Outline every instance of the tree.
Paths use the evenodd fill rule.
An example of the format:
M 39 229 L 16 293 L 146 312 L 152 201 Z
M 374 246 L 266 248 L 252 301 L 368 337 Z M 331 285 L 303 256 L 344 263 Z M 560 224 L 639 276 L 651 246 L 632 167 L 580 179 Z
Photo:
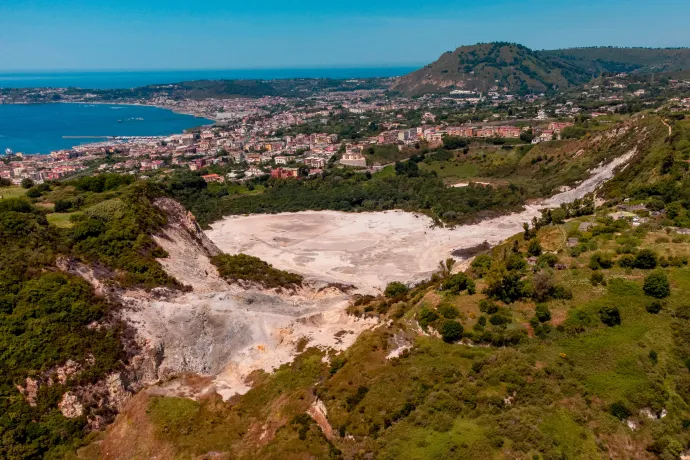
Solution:
M 485 276 L 489 271 L 492 267 L 493 261 L 492 257 L 486 254 L 481 254 L 474 259 L 471 264 L 471 268 L 473 272 L 477 277 L 481 278 Z
M 21 187 L 25 189 L 29 189 L 33 187 L 35 184 L 33 180 L 29 178 L 26 178 L 21 181 Z
M 675 161 L 675 157 L 673 152 L 671 150 L 664 158 L 661 165 L 661 173 L 664 174 L 668 174 L 672 169 L 674 165 Z
M 532 239 L 534 240 L 531 240 L 528 246 L 528 254 L 531 256 L 537 257 L 541 255 L 543 250 L 538 240 L 536 239 Z
M 535 316 L 538 320 L 539 322 L 543 323 L 549 321 L 551 318 L 551 314 L 549 309 L 547 305 L 545 304 L 537 304 L 535 311 Z
M 512 303 L 523 298 L 527 297 L 531 294 L 527 282 L 522 279 L 522 274 L 517 271 L 508 271 L 505 267 L 500 266 L 492 268 L 486 278 L 487 284 L 486 293 L 489 297 L 509 303 Z
M 440 331 L 439 331 L 444 341 L 448 343 L 451 343 L 461 339 L 464 331 L 463 326 L 458 322 L 454 320 L 445 320 L 441 325 Z
M 643 289 L 646 295 L 659 299 L 667 298 L 670 295 L 671 289 L 669 281 L 666 274 L 663 272 L 659 271 L 648 275 L 645 279 Z
M 442 285 L 442 291 L 448 291 L 454 294 L 458 294 L 465 290 L 470 290 L 474 291 L 475 288 L 474 283 L 468 276 L 463 273 L 459 273 L 454 275 L 445 281 Z
M 542 302 L 548 299 L 552 294 L 555 285 L 553 273 L 549 270 L 541 270 L 533 276 L 533 296 L 535 300 Z
M 520 140 L 526 143 L 530 143 L 533 141 L 534 137 L 533 131 L 531 129 L 527 131 L 523 131 L 520 135 Z
M 59 213 L 61 213 L 68 212 L 72 206 L 72 202 L 69 200 L 56 200 L 54 204 L 54 212 Z
M 439 264 L 439 273 L 444 280 L 445 278 L 449 277 L 456 262 L 454 258 L 448 258 L 444 261 L 440 261 Z
M 524 235 L 524 239 L 527 241 L 531 239 L 534 235 L 530 230 L 529 223 L 525 222 L 524 224 L 523 222 Z
M 656 268 L 658 262 L 656 253 L 648 249 L 644 249 L 639 252 L 635 258 L 634 267 L 640 269 L 652 269 Z
M 621 324 L 620 312 L 618 308 L 614 306 L 604 306 L 600 308 L 599 313 L 602 323 L 610 327 L 616 326 Z
M 392 282 L 388 284 L 384 293 L 386 297 L 394 298 L 395 297 L 406 294 L 410 289 L 404 284 L 400 282 Z

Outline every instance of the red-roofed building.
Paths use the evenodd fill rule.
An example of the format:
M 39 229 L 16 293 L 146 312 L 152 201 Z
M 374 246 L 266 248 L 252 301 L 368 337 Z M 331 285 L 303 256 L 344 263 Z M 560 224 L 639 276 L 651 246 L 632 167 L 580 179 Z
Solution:
M 214 182 L 219 183 L 224 183 L 224 180 L 225 181 L 223 177 L 217 174 L 211 174 L 207 175 L 203 175 L 202 177 L 206 183 L 210 183 Z

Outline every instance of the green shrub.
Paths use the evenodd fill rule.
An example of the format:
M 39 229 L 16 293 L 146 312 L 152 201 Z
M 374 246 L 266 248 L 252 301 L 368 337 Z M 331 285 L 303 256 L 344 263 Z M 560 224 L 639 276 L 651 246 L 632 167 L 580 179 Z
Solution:
M 537 261 L 537 266 L 544 268 L 554 268 L 559 261 L 558 257 L 554 254 L 550 253 L 540 255 Z
M 451 343 L 461 339 L 464 331 L 462 325 L 458 322 L 454 320 L 445 320 L 441 325 L 440 331 L 439 331 L 444 341 L 448 343 Z
M 634 267 L 640 269 L 652 269 L 656 268 L 658 262 L 656 253 L 648 249 L 644 249 L 639 252 L 635 258 Z
M 600 318 L 602 323 L 610 327 L 616 326 L 621 324 L 620 312 L 618 308 L 614 306 L 602 306 L 599 311 Z
M 611 254 L 599 252 L 597 252 L 590 257 L 589 268 L 593 270 L 603 269 L 607 269 L 611 268 L 614 264 Z
M 441 316 L 447 319 L 455 319 L 459 317 L 460 313 L 458 309 L 454 306 L 449 304 L 442 303 L 436 308 Z
M 490 315 L 494 314 L 499 311 L 499 306 L 495 303 L 492 301 L 488 299 L 482 299 L 479 303 L 479 308 L 482 313 L 486 313 Z
M 438 314 L 434 311 L 425 306 L 421 308 L 420 312 L 418 314 L 418 323 L 422 329 L 426 330 L 429 325 L 434 322 L 439 318 Z
M 633 255 L 629 254 L 625 254 L 617 261 L 618 265 L 622 268 L 634 268 L 635 264 L 635 258 Z
M 211 261 L 218 269 L 220 276 L 230 282 L 245 281 L 257 283 L 267 288 L 293 287 L 300 286 L 303 281 L 303 276 L 276 269 L 269 264 L 258 258 L 244 254 L 233 255 L 221 254 L 212 258 Z
M 651 274 L 646 277 L 644 283 L 643 288 L 646 295 L 659 299 L 665 298 L 669 296 L 671 291 L 669 280 L 664 272 L 659 271 Z
M 83 210 L 84 214 L 88 217 L 105 221 L 118 220 L 122 219 L 126 213 L 126 205 L 119 199 L 110 199 L 112 200 L 107 200 L 90 207 Z
M 73 205 L 73 204 L 71 200 L 56 200 L 54 204 L 54 212 L 58 213 L 62 213 L 69 212 Z
M 471 267 L 472 271 L 477 277 L 482 278 L 488 273 L 491 268 L 493 261 L 492 257 L 485 254 L 478 255 L 472 262 Z
M 646 306 L 646 311 L 652 314 L 657 314 L 662 310 L 663 306 L 662 302 L 658 300 L 654 300 Z
M 658 360 L 658 353 L 654 350 L 650 350 L 649 355 L 648 355 L 650 360 L 653 364 L 657 364 Z
M 384 293 L 385 296 L 391 298 L 397 297 L 401 295 L 407 294 L 409 292 L 409 288 L 404 284 L 400 282 L 392 282 L 388 284 Z
M 551 318 L 551 314 L 549 309 L 547 305 L 545 304 L 537 304 L 535 311 L 535 317 L 537 318 L 539 322 L 544 323 L 550 320 Z
M 601 272 L 597 271 L 591 274 L 590 281 L 593 286 L 604 285 L 606 285 L 605 279 L 603 274 Z
M 561 285 L 555 285 L 552 291 L 552 296 L 554 299 L 565 300 L 571 300 L 573 297 L 573 293 L 571 289 Z
M 614 403 L 610 405 L 609 411 L 613 416 L 621 420 L 624 420 L 630 417 L 631 413 L 623 401 L 619 401 Z
M 466 290 L 474 292 L 475 288 L 475 284 L 473 280 L 463 273 L 459 273 L 452 276 L 443 282 L 442 287 L 442 291 L 447 291 L 453 294 L 458 294 L 463 291 Z
M 493 315 L 489 318 L 489 321 L 492 325 L 497 326 L 502 326 L 508 324 L 512 322 L 512 319 L 507 316 L 503 314 L 498 313 Z

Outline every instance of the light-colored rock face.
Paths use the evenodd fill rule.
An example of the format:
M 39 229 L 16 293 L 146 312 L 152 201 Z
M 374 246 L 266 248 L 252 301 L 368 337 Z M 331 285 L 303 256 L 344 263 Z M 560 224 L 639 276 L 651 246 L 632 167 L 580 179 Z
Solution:
M 79 402 L 79 398 L 74 394 L 70 392 L 66 392 L 62 397 L 60 403 L 59 401 L 58 406 L 63 416 L 70 418 L 75 418 L 79 417 L 83 414 L 84 410 L 83 405 Z
M 475 247 L 485 241 L 496 244 L 522 231 L 522 225 L 541 215 L 541 209 L 555 208 L 591 193 L 612 176 L 615 169 L 627 163 L 634 154 L 634 150 L 592 171 L 592 175 L 578 186 L 539 203 L 525 207 L 524 211 L 470 225 L 460 226 L 453 229 L 432 227 L 432 220 L 425 216 L 398 211 L 357 214 L 329 211 L 229 217 L 214 224 L 206 234 L 219 248 L 228 253 L 245 253 L 266 260 L 278 268 L 299 273 L 308 277 L 356 285 L 362 292 L 379 292 L 391 281 L 415 282 L 427 278 L 437 269 L 439 262 L 449 257 L 454 250 Z
M 133 365 L 140 385 L 151 384 L 181 373 L 188 373 L 211 376 L 206 390 L 189 392 L 178 382 L 167 383 L 160 388 L 179 395 L 200 394 L 215 390 L 225 398 L 248 391 L 247 377 L 255 370 L 269 371 L 295 358 L 298 343 L 307 339 L 310 346 L 316 346 L 341 349 L 350 345 L 360 332 L 374 325 L 373 321 L 358 320 L 343 314 L 349 303 L 349 296 L 338 289 L 325 287 L 320 289 L 311 285 L 288 293 L 230 285 L 220 278 L 215 267 L 210 262 L 210 257 L 220 252 L 199 228 L 191 215 L 175 201 L 164 199 L 155 203 L 168 214 L 168 225 L 155 237 L 157 242 L 170 256 L 160 261 L 166 271 L 183 284 L 192 287 L 192 292 L 157 290 L 151 293 L 131 291 L 118 293 L 118 299 L 124 306 L 120 313 L 121 317 L 134 331 L 141 350 Z

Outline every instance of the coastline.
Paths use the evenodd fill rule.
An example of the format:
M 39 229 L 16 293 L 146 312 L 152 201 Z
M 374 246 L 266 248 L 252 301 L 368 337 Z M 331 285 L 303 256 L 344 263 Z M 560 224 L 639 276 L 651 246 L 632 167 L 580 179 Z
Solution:
M 149 104 L 133 102 L 114 102 L 92 101 L 51 101 L 49 102 L 44 102 L 20 104 L 16 105 L 28 105 L 33 104 L 37 105 L 44 104 L 83 104 L 121 106 L 153 107 L 170 111 L 182 115 L 187 115 L 212 121 L 214 124 L 219 121 L 216 117 L 212 118 L 208 115 L 189 111 L 183 111 L 173 107 L 169 107 L 158 104 Z M 14 104 L 6 104 L 10 106 Z M 207 126 L 206 124 L 201 126 Z
M 65 104 L 68 105 L 87 105 L 114 106 L 149 107 L 168 111 L 180 115 L 190 116 L 201 121 L 198 125 L 191 126 L 181 131 L 175 130 L 165 134 L 155 135 L 112 135 L 84 136 L 79 138 L 86 139 L 93 138 L 93 140 L 75 144 L 69 147 L 55 148 L 51 147 L 50 151 L 40 152 L 37 153 L 21 152 L 28 155 L 48 155 L 52 151 L 67 150 L 87 146 L 96 147 L 102 145 L 108 145 L 114 143 L 120 144 L 137 143 L 138 141 L 155 138 L 162 139 L 174 135 L 183 133 L 190 129 L 211 127 L 218 121 L 214 118 L 210 118 L 205 114 L 189 111 L 179 110 L 179 108 L 168 107 L 163 105 L 137 102 L 115 102 L 93 101 L 46 101 L 42 102 L 30 102 L 10 103 L 0 104 L 9 106 L 14 105 L 20 106 Z M 63 140 L 71 137 L 63 136 Z

